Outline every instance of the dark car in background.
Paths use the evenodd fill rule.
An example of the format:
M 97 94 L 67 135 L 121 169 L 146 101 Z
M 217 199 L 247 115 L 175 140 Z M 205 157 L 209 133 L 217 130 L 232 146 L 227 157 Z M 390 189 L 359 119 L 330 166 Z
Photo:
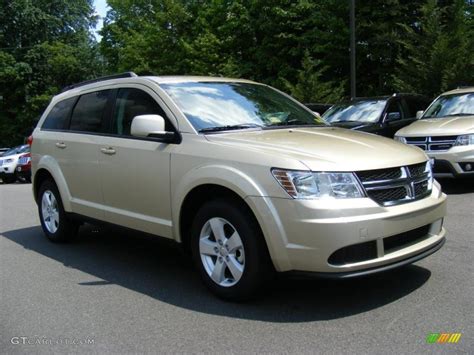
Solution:
M 416 120 L 416 112 L 425 110 L 432 101 L 425 96 L 414 94 L 394 94 L 389 96 L 358 98 L 341 102 L 334 105 L 323 114 L 322 118 L 328 123 L 334 126 L 368 132 L 391 138 L 400 129 L 410 124 Z

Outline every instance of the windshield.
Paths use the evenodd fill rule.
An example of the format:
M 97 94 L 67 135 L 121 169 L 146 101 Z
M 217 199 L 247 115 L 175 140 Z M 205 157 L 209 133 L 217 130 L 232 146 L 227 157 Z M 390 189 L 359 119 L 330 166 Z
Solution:
M 233 82 L 186 82 L 180 83 L 163 84 L 159 85 L 169 94 L 186 116 L 195 129 L 202 132 L 214 130 L 218 130 L 282 126 L 293 125 L 324 125 L 323 121 L 311 112 L 289 98 L 268 86 L 256 84 Z
M 29 152 L 29 145 L 22 145 L 24 146 L 19 146 L 12 148 L 4 153 L 3 153 L 2 157 L 7 157 L 7 156 L 19 154 Z
M 386 104 L 386 100 L 365 100 L 363 101 L 355 101 L 337 104 L 333 106 L 323 114 L 322 118 L 328 123 L 345 122 L 352 122 L 371 123 L 378 122 Z
M 429 118 L 434 118 L 450 116 L 457 116 L 474 115 L 474 93 L 463 93 L 465 94 L 460 94 L 444 95 L 437 98 L 430 106 L 425 113 L 422 118 L 424 119 Z

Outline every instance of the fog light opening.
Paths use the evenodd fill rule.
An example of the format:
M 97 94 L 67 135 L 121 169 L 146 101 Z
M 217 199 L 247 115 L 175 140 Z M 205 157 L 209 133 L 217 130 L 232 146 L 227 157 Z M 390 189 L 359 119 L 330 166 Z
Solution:
M 468 172 L 473 172 L 474 170 L 474 162 L 467 162 L 463 163 L 460 163 L 461 168 L 465 171 Z

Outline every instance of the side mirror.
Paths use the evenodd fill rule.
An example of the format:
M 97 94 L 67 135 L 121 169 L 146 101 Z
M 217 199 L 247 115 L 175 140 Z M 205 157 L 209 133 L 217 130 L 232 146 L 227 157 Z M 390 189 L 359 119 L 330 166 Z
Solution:
M 420 119 L 423 115 L 424 111 L 422 110 L 418 111 L 416 113 L 416 119 Z
M 401 118 L 400 112 L 389 112 L 387 115 L 386 121 L 389 122 L 394 121 L 402 119 Z
M 131 128 L 131 135 L 134 136 L 144 138 L 154 138 L 158 140 L 163 142 L 168 143 L 176 142 L 177 138 L 175 132 L 169 132 L 165 131 L 165 121 L 163 117 L 159 115 L 153 114 L 148 115 L 143 115 L 135 116 L 132 121 Z

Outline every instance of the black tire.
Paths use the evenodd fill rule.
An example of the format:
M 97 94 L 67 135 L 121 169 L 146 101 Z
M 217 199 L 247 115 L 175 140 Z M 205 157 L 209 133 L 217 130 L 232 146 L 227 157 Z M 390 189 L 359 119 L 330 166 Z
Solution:
M 16 175 L 11 175 L 13 176 L 6 176 L 2 177 L 2 180 L 4 184 L 10 184 L 16 182 L 17 178 Z
M 204 283 L 214 294 L 223 299 L 231 301 L 244 301 L 256 297 L 274 273 L 265 241 L 259 226 L 255 218 L 245 205 L 229 200 L 220 199 L 208 202 L 200 208 L 194 219 L 191 229 L 191 250 L 195 264 Z M 221 286 L 212 279 L 208 273 L 202 261 L 199 247 L 201 231 L 208 220 L 215 217 L 225 219 L 233 226 L 238 233 L 242 242 L 245 256 L 245 266 L 242 275 L 235 285 L 229 286 Z
M 59 243 L 64 242 L 68 242 L 74 240 L 77 234 L 79 223 L 76 222 L 69 219 L 63 207 L 62 201 L 56 184 L 51 180 L 45 180 L 40 186 L 38 194 L 38 211 L 43 231 L 46 236 L 50 241 Z M 59 222 L 55 231 L 50 231 L 47 226 L 42 213 L 42 201 L 45 193 L 50 193 L 53 195 L 56 202 L 57 210 L 59 217 Z

